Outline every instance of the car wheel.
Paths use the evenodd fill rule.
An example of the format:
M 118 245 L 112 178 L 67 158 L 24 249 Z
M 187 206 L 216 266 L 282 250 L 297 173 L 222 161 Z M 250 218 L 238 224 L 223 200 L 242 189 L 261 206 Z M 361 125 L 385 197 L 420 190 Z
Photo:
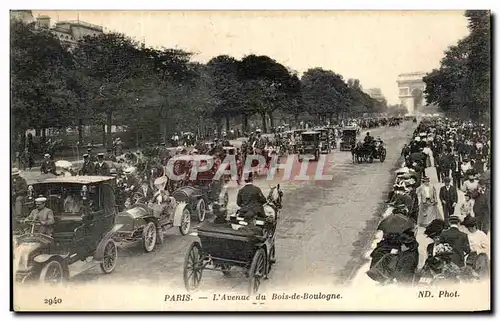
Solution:
M 106 274 L 107 274 L 111 273 L 114 269 L 116 265 L 118 255 L 117 254 L 117 247 L 115 243 L 111 238 L 106 244 L 104 250 L 103 258 L 101 264 L 100 262 L 100 267 L 102 271 Z
M 206 207 L 204 199 L 199 199 L 196 206 L 196 211 L 198 216 L 198 220 L 199 222 L 203 222 L 205 220 L 206 214 Z
M 61 284 L 64 280 L 64 270 L 62 264 L 57 260 L 51 260 L 42 267 L 39 278 L 40 282 L 53 285 L 57 284 Z
M 143 247 L 145 251 L 145 252 L 149 253 L 149 252 L 153 251 L 156 243 L 157 236 L 157 232 L 155 224 L 153 222 L 149 222 L 145 227 L 143 230 L 143 234 L 142 238 L 143 242 Z
M 181 235 L 186 235 L 189 233 L 191 220 L 189 210 L 186 208 L 184 208 L 181 219 L 181 223 L 179 227 L 179 228 Z

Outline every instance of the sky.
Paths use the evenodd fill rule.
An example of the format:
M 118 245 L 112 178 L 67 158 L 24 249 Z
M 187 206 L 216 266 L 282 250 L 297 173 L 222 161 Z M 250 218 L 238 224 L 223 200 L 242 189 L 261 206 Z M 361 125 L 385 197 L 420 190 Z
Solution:
M 429 72 L 438 66 L 446 49 L 468 34 L 467 21 L 461 11 L 252 11 L 33 11 L 34 16 L 45 14 L 52 18 L 52 23 L 65 20 L 79 20 L 104 26 L 105 30 L 121 32 L 139 41 L 145 41 L 147 46 L 183 49 L 195 53 L 193 60 L 205 62 L 218 55 L 226 54 L 239 59 L 249 54 L 266 55 L 301 74 L 310 68 L 320 67 L 341 74 L 345 80 L 352 78 L 359 79 L 364 89 L 379 87 L 390 105 L 399 103 L 396 79 L 399 74 L 411 72 Z

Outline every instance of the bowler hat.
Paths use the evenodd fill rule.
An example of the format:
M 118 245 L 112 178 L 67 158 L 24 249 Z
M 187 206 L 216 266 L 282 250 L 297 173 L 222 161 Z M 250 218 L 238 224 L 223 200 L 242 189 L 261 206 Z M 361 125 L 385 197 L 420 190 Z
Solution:
M 460 220 L 458 216 L 452 215 L 454 216 L 450 216 L 449 221 L 450 224 L 459 224 L 460 222 Z

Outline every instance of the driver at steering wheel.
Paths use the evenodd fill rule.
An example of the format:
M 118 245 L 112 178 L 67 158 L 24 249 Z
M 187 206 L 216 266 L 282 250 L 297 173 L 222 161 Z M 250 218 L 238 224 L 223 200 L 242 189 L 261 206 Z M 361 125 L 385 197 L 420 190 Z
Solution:
M 52 234 L 52 227 L 55 222 L 54 219 L 53 211 L 45 206 L 47 199 L 44 197 L 40 197 L 35 200 L 36 208 L 32 210 L 29 216 L 24 221 L 36 221 L 40 223 L 40 225 L 38 229 L 39 233 L 51 236 Z
M 264 218 L 266 217 L 263 205 L 267 202 L 266 198 L 263 193 L 261 189 L 253 184 L 253 173 L 248 173 L 248 176 L 245 180 L 245 185 L 238 191 L 237 200 L 237 204 L 240 208 L 240 212 L 244 215 L 245 219 L 251 220 L 257 217 Z

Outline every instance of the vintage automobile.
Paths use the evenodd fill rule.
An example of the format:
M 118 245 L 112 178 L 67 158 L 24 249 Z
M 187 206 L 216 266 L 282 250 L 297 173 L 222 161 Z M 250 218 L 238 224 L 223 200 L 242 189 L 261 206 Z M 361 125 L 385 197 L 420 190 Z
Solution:
M 197 172 L 195 177 L 192 177 L 191 172 L 187 173 L 184 186 L 175 190 L 171 195 L 179 202 L 185 202 L 189 211 L 192 215 L 196 215 L 199 222 L 204 222 L 207 212 L 211 212 L 212 203 L 217 202 L 222 206 L 226 206 L 228 202 L 228 197 L 227 186 L 224 185 L 224 177 L 216 178 L 215 159 L 213 156 L 203 155 L 186 155 L 176 159 L 176 161 L 187 162 L 197 162 L 199 167 L 207 166 L 207 170 Z
M 298 151 L 298 161 L 302 161 L 305 159 L 311 159 L 315 161 L 319 161 L 320 151 L 320 132 L 314 131 L 306 131 L 301 134 L 301 144 Z
M 221 222 L 207 222 L 198 228 L 199 241 L 194 241 L 190 246 L 185 258 L 183 275 L 186 291 L 194 291 L 199 287 L 204 270 L 220 271 L 226 276 L 230 275 L 232 267 L 243 269 L 248 280 L 248 294 L 253 295 L 258 293 L 261 282 L 270 276 L 271 269 L 276 260 L 275 255 L 275 243 L 277 223 L 279 219 L 283 194 L 278 184 L 270 190 L 264 209 L 267 219 L 256 219 L 254 223 L 246 220 L 238 211 L 227 218 L 226 212 L 222 211 L 218 217 Z
M 162 244 L 164 240 L 164 231 L 169 228 L 178 227 L 181 235 L 186 235 L 190 232 L 191 219 L 191 215 L 185 202 L 176 201 L 174 197 L 169 197 L 165 192 L 162 196 L 149 201 L 145 205 L 141 200 L 118 214 L 116 218 L 116 224 L 122 225 L 113 238 L 121 244 L 132 243 L 142 240 L 143 249 L 148 253 L 154 250 L 156 244 Z M 164 179 L 163 187 L 166 185 L 167 177 L 161 177 L 156 181 Z
M 95 262 L 100 264 L 101 270 L 105 273 L 110 273 L 114 270 L 117 260 L 117 246 L 112 238 L 121 226 L 115 224 L 116 209 L 114 187 L 114 177 L 90 176 L 52 177 L 30 185 L 34 194 L 47 198 L 46 207 L 53 211 L 55 223 L 52 227 L 51 235 L 42 234 L 39 229 L 40 223 L 35 220 L 23 221 L 31 226 L 28 232 L 16 238 L 14 252 L 14 271 L 16 280 L 22 282 L 38 281 L 52 283 L 60 283 L 69 278 L 69 270 L 72 264 L 81 261 L 86 261 L 90 258 Z
M 356 143 L 356 139 L 358 130 L 356 127 L 346 127 L 342 129 L 342 136 L 340 140 L 340 151 L 350 151 Z
M 328 129 L 324 128 L 319 128 L 314 130 L 320 133 L 320 152 L 323 154 L 329 154 L 331 151 L 331 145 L 329 133 Z

